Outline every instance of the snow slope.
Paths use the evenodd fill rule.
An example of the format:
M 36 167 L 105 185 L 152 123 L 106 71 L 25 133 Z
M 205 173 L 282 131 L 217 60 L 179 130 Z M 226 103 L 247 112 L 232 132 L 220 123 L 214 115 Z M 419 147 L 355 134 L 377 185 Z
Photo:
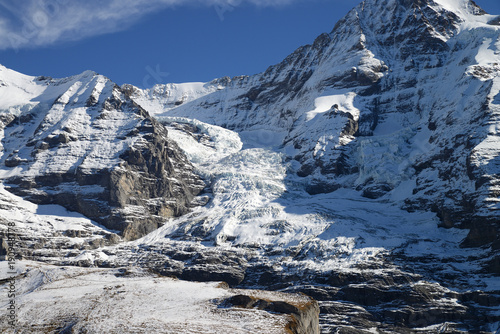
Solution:
M 2 161 L 15 158 L 21 161 L 32 161 L 30 147 L 25 147 L 29 141 L 36 143 L 43 140 L 47 141 L 62 134 L 69 137 L 67 145 L 56 150 L 38 151 L 42 156 L 27 168 L 22 168 L 28 176 L 65 172 L 77 167 L 91 171 L 104 168 L 109 168 L 117 164 L 119 153 L 123 152 L 127 144 L 132 145 L 116 139 L 134 128 L 136 121 L 121 113 L 109 112 L 108 119 L 97 120 L 100 110 L 88 108 L 92 102 L 97 105 L 112 96 L 114 84 L 108 79 L 93 72 L 88 71 L 73 77 L 53 81 L 49 78 L 40 78 L 30 77 L 5 69 L 0 74 L 7 88 L 1 92 L 12 97 L 2 102 L 2 113 L 6 115 L 23 116 L 42 120 L 42 124 L 35 124 L 31 127 L 21 123 L 6 130 Z M 2 173 L 12 174 L 10 170 Z M 117 134 L 117 129 L 122 132 Z
M 335 269 L 344 271 L 355 270 L 361 264 L 369 264 L 382 259 L 385 254 L 398 251 L 411 252 L 412 257 L 430 257 L 446 261 L 463 262 L 469 256 L 480 256 L 477 250 L 459 248 L 459 243 L 467 236 L 467 231 L 456 229 L 446 230 L 438 227 L 439 220 L 434 213 L 426 212 L 409 213 L 399 208 L 397 203 L 362 197 L 359 192 L 346 189 L 327 194 L 309 195 L 304 189 L 303 179 L 285 174 L 290 165 L 283 154 L 260 148 L 245 148 L 237 134 L 222 128 L 205 124 L 195 120 L 163 118 L 169 125 L 169 133 L 178 143 L 205 178 L 211 180 L 211 198 L 207 206 L 195 208 L 189 215 L 167 221 L 164 226 L 134 243 L 138 245 L 166 244 L 172 239 L 186 240 L 189 236 L 193 241 L 202 240 L 206 245 L 231 246 L 259 249 L 264 257 L 266 250 L 272 249 L 274 256 L 272 261 L 279 265 L 313 269 L 322 272 Z M 200 143 L 182 128 L 179 124 L 189 124 L 197 127 L 210 141 Z M 479 270 L 478 263 L 463 266 L 463 273 Z M 403 184 L 396 190 L 401 193 L 407 192 L 408 184 Z
M 304 296 L 228 289 L 223 283 L 198 283 L 181 281 L 171 278 L 159 277 L 143 270 L 131 268 L 111 269 L 95 269 L 54 267 L 34 262 L 24 261 L 17 264 L 18 270 L 23 276 L 16 279 L 17 288 L 18 321 L 15 332 L 45 333 L 50 330 L 78 332 L 105 333 L 142 333 L 147 332 L 180 334 L 185 333 L 261 333 L 285 334 L 287 324 L 292 321 L 292 316 L 287 314 L 271 313 L 264 310 L 231 308 L 223 302 L 227 299 L 238 294 L 244 294 L 257 298 L 263 298 L 273 301 L 281 301 L 299 305 L 310 302 L 309 298 Z M 3 313 L 1 327 L 3 333 L 14 333 L 7 323 Z M 8 300 L 2 295 L 0 302 L 2 308 L 7 308 Z M 2 273 L 6 272 L 6 263 L 2 262 Z
M 432 212 L 409 213 L 400 209 L 397 203 L 383 199 L 368 199 L 359 192 L 345 189 L 326 194 L 309 195 L 305 190 L 304 179 L 286 173 L 294 162 L 286 159 L 285 155 L 267 148 L 254 148 L 255 140 L 248 143 L 235 132 L 195 120 L 163 117 L 162 121 L 168 125 L 170 136 L 175 139 L 206 180 L 210 180 L 211 192 L 207 206 L 195 208 L 189 215 L 168 220 L 163 227 L 134 242 L 107 249 L 107 263 L 139 262 L 159 270 L 163 267 L 151 263 L 166 263 L 167 271 L 182 266 L 178 275 L 183 275 L 181 270 L 190 270 L 190 251 L 194 259 L 203 253 L 209 259 L 225 252 L 234 252 L 243 262 L 242 267 L 245 274 L 251 276 L 254 267 L 265 266 L 279 273 L 285 283 L 289 275 L 304 283 L 321 282 L 324 277 L 342 275 L 394 278 L 401 276 L 413 282 L 410 286 L 394 284 L 391 289 L 418 289 L 429 284 L 427 280 L 439 282 L 434 288 L 444 294 L 424 307 L 443 308 L 461 315 L 465 307 L 455 298 L 451 304 L 446 295 L 461 294 L 476 289 L 493 294 L 500 289 L 497 279 L 482 272 L 482 267 L 492 258 L 487 249 L 462 248 L 459 243 L 468 235 L 466 230 L 454 228 L 446 229 L 439 227 L 439 218 Z M 401 184 L 394 191 L 396 199 L 411 191 L 413 185 L 408 181 Z M 98 263 L 103 260 L 97 251 L 87 251 L 86 255 L 90 263 Z M 182 262 L 172 261 L 166 253 L 177 259 L 174 249 L 181 253 Z M 368 289 L 373 283 L 367 279 L 358 286 Z M 247 284 L 265 287 L 270 283 L 258 283 L 250 280 Z M 273 282 L 273 285 L 283 288 L 295 285 Z M 418 327 L 429 322 L 421 320 L 412 325 Z M 493 307 L 478 312 L 492 312 Z
M 163 103 L 165 96 L 171 101 L 179 100 L 174 89 L 160 86 L 148 91 L 134 90 L 131 97 L 165 123 L 203 175 L 211 181 L 212 198 L 206 207 L 195 210 L 192 215 L 172 220 L 137 244 L 167 245 L 170 240 L 200 242 L 205 247 L 242 247 L 259 251 L 263 261 L 282 273 L 313 272 L 360 272 L 359 268 L 377 267 L 390 272 L 395 264 L 433 279 L 456 292 L 479 287 L 494 294 L 499 287 L 487 272 L 498 273 L 498 202 L 498 112 L 500 48 L 500 26 L 495 23 L 498 16 L 486 14 L 471 1 L 453 0 L 417 1 L 365 0 L 339 22 L 331 33 L 319 36 L 312 45 L 301 47 L 282 62 L 255 76 L 224 79 L 224 87 L 212 92 L 206 91 L 178 105 Z M 239 134 L 243 149 L 216 153 L 219 137 L 233 148 L 239 148 L 239 141 L 226 131 L 231 130 Z M 186 127 L 174 122 L 195 127 L 196 137 L 182 132 Z M 214 139 L 214 130 L 199 121 L 224 128 Z M 499 323 L 491 319 L 491 330 L 496 330 Z M 155 94 L 155 103 L 145 98 Z M 387 258 L 403 259 L 391 263 Z M 153 93 L 164 88 L 161 95 Z

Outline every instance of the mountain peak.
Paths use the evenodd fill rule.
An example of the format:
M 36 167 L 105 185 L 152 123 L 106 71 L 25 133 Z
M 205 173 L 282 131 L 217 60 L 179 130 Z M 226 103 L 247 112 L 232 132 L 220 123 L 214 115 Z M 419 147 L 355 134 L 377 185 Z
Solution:
M 366 0 L 352 10 L 362 16 L 365 21 L 372 21 L 378 25 L 395 21 L 411 16 L 418 17 L 422 16 L 429 19 L 428 23 L 433 26 L 436 27 L 453 23 L 459 26 L 461 25 L 468 29 L 480 26 L 486 25 L 496 16 L 488 14 L 472 0 Z M 432 20 L 431 17 L 440 17 L 440 20 Z M 367 12 L 368 16 L 360 14 Z

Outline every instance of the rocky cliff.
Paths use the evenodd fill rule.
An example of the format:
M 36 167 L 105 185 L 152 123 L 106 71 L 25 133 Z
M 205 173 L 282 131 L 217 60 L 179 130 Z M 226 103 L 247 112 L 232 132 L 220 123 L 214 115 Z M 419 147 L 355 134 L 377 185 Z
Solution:
M 106 78 L 89 71 L 77 76 L 65 79 L 37 78 L 24 76 L 4 68 L 0 68 L 3 95 L 18 96 L 19 100 L 3 99 L 1 109 L 3 139 L 2 144 L 2 179 L 8 190 L 38 204 L 59 204 L 72 211 L 79 212 L 112 230 L 120 232 L 125 239 L 135 239 L 157 229 L 166 218 L 184 214 L 189 211 L 193 198 L 204 188 L 204 184 L 194 172 L 192 166 L 174 142 L 169 140 L 167 130 L 143 109 L 125 96 L 119 87 Z M 24 91 L 29 96 L 23 96 L 17 91 Z

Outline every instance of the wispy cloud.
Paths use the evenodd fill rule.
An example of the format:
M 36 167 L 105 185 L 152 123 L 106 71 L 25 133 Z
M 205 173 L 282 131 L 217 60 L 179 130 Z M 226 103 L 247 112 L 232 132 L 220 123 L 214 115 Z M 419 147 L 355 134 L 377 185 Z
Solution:
M 220 13 L 246 3 L 250 3 L 257 6 L 277 6 L 289 4 L 297 0 L 104 0 L 88 0 L 84 1 L 76 0 L 24 0 L 20 1 L 0 0 L 0 49 L 14 49 L 38 47 L 53 44 L 59 42 L 79 40 L 87 37 L 124 30 L 128 28 L 146 15 L 157 10 L 169 7 L 195 4 L 214 7 Z

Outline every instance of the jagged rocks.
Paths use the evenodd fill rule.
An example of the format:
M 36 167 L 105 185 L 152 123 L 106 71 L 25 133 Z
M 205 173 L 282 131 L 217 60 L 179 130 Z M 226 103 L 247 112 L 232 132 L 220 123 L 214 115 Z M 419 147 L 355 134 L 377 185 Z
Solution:
M 478 247 L 487 245 L 491 245 L 494 241 L 498 240 L 500 235 L 497 222 L 488 219 L 482 218 L 478 218 L 474 220 L 476 221 L 469 222 L 471 230 L 461 244 L 462 247 Z
M 6 167 L 15 167 L 23 163 L 27 163 L 29 161 L 26 159 L 22 159 L 17 156 L 13 156 L 8 158 L 4 161 Z
M 393 189 L 390 185 L 386 184 L 377 184 L 368 186 L 362 188 L 362 195 L 367 198 L 374 199 L 380 198 L 381 197 L 388 193 L 389 191 Z
M 130 254 L 128 250 L 114 250 L 109 255 L 114 258 L 118 255 L 116 259 L 111 262 L 104 262 L 97 260 L 95 265 L 115 266 L 119 263 L 125 265 L 130 262 L 135 263 L 156 273 L 163 276 L 175 277 L 186 280 L 199 282 L 222 281 L 226 282 L 229 286 L 234 287 L 239 286 L 246 277 L 246 272 L 248 265 L 243 253 L 235 253 L 232 251 L 226 251 L 195 246 L 189 247 L 185 247 L 185 243 L 179 242 L 180 243 L 173 242 L 168 246 L 162 246 L 161 248 L 151 247 L 141 247 L 135 252 L 140 255 L 141 260 L 137 263 L 137 258 L 135 254 Z M 75 265 L 74 260 L 68 259 L 65 264 Z
M 498 46 L 484 44 L 498 38 L 497 17 L 489 16 L 471 1 L 443 5 L 440 1 L 410 1 L 372 0 L 359 5 L 337 24 L 331 33 L 319 36 L 313 44 L 301 47 L 279 64 L 269 67 L 264 73 L 227 80 L 216 90 L 213 83 L 207 83 L 197 96 L 191 96 L 180 105 L 172 104 L 183 97 L 176 93 L 176 85 L 160 85 L 149 91 L 133 90 L 133 98 L 147 109 L 156 103 L 144 98 L 153 96 L 166 107 L 169 115 L 189 117 L 239 131 L 249 131 L 263 128 L 283 133 L 283 150 L 299 163 L 293 172 L 306 179 L 308 192 L 312 194 L 331 192 L 341 188 L 356 188 L 368 198 L 376 199 L 392 195 L 403 182 L 416 182 L 403 198 L 398 198 L 402 207 L 410 211 L 421 210 L 446 211 L 456 213 L 441 223 L 445 226 L 465 227 L 461 223 L 474 215 L 498 220 L 497 200 L 498 194 L 497 132 L 490 127 L 498 122 L 498 53 L 487 57 L 483 50 L 494 50 Z
M 129 85 L 117 90 L 111 83 L 95 85 L 76 102 L 74 79 L 66 79 L 66 89 L 53 94 L 38 110 L 19 109 L 21 116 L 0 118 L 6 127 L 5 157 L 18 157 L 24 161 L 3 161 L 14 171 L 35 172 L 11 181 L 34 201 L 52 200 L 106 222 L 108 227 L 123 231 L 125 237 L 131 239 L 153 230 L 165 216 L 181 214 L 197 183 L 182 159 L 163 138 L 168 135 L 127 98 L 131 97 L 150 111 L 166 111 L 158 115 L 185 144 L 186 149 L 211 183 L 212 205 L 176 221 L 141 244 L 91 251 L 77 244 L 74 252 L 44 250 L 60 246 L 42 238 L 25 254 L 67 265 L 114 267 L 133 263 L 161 274 L 199 281 L 224 280 L 233 285 L 274 289 L 291 289 L 301 284 L 316 285 L 298 288 L 321 301 L 323 329 L 347 333 L 373 330 L 402 333 L 433 330 L 447 332 L 497 330 L 497 290 L 489 285 L 499 271 L 498 198 L 500 191 L 498 176 L 498 55 L 497 30 L 470 4 L 454 12 L 450 1 L 416 1 L 370 0 L 355 8 L 328 34 L 321 35 L 313 45 L 302 47 L 281 63 L 251 77 L 224 78 L 206 84 L 160 85 L 144 92 Z M 92 148 L 82 156 L 75 146 L 103 136 L 117 123 L 122 130 L 112 132 L 102 146 L 104 152 L 115 152 L 108 157 Z M 66 150 L 61 158 L 86 157 L 65 170 L 53 170 L 64 163 L 51 158 L 57 150 Z M 272 303 L 240 296 L 238 303 L 255 311 Z M 55 119 L 71 105 L 83 108 L 74 113 L 76 122 Z M 197 119 L 240 132 L 233 134 L 194 120 L 179 120 L 177 116 Z M 297 313 L 296 307 L 274 303 L 278 309 Z M 68 228 L 67 239 L 87 235 Z M 37 161 L 44 161 L 47 169 L 37 175 Z M 167 196 L 181 198 L 181 203 L 165 203 Z M 26 147 L 15 142 L 29 136 Z M 106 168 L 92 169 L 93 161 Z M 20 134 L 31 126 L 36 132 Z M 187 180 L 185 188 L 174 180 Z M 93 136 L 79 130 L 82 124 Z M 54 261 L 59 253 L 69 256 Z M 41 119 L 54 108 L 47 121 Z M 399 212 L 400 206 L 413 213 Z M 458 228 L 471 229 L 469 235 Z M 84 80 L 95 80 L 87 73 Z

